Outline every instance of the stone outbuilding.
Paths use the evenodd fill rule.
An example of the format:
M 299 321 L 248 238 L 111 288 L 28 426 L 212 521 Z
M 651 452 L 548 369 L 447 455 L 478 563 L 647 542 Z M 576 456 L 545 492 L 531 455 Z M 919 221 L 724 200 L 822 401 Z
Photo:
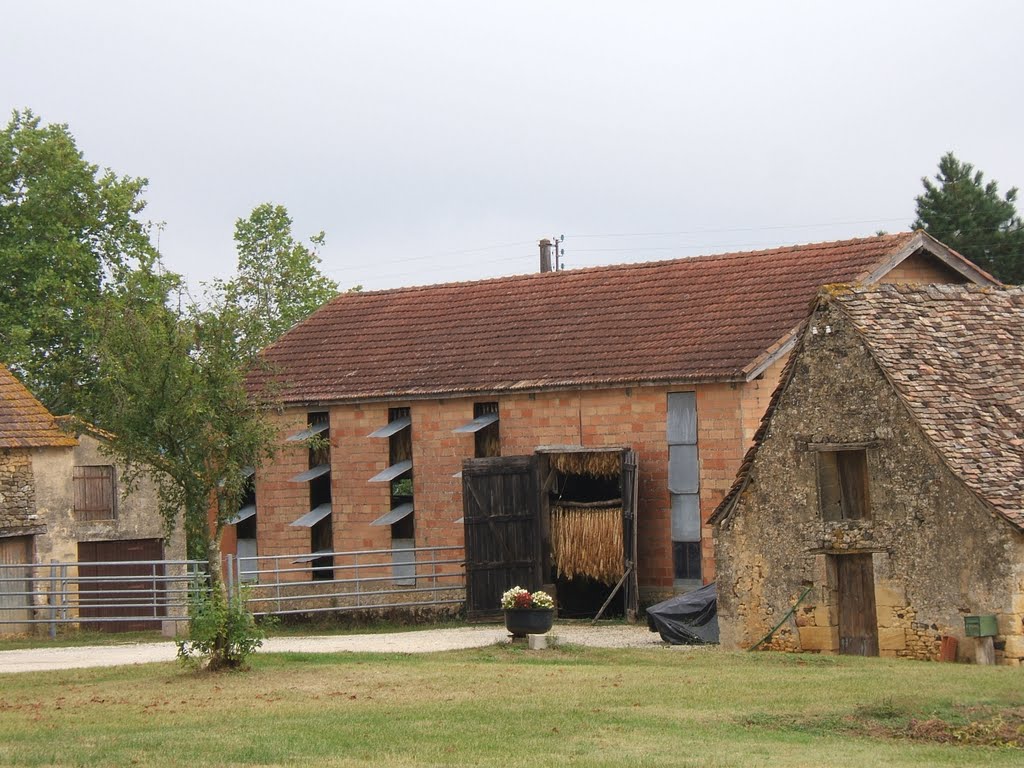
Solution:
M 995 616 L 995 659 L 1019 666 L 1024 653 L 1024 288 L 881 285 L 872 287 L 828 287 L 820 293 L 732 488 L 713 515 L 718 573 L 718 613 L 724 647 L 751 648 L 778 626 L 763 646 L 782 650 L 938 659 L 943 637 L 957 638 L 960 657 L 971 657 L 976 640 L 965 637 L 966 616 Z
M 166 537 L 154 483 L 144 478 L 129 492 L 119 483 L 124 469 L 100 449 L 109 435 L 74 419 L 55 418 L 6 368 L 0 365 L 0 565 L 47 564 L 54 560 L 64 562 L 184 559 L 184 537 L 179 526 L 170 538 Z M 29 631 L 32 625 L 9 622 L 34 617 L 22 594 L 31 583 L 31 569 L 7 570 L 0 583 L 0 634 Z M 26 573 L 27 582 L 8 580 L 15 573 Z M 103 566 L 95 566 L 94 575 L 103 576 Z
M 424 547 L 465 545 L 463 460 L 534 456 L 541 447 L 566 446 L 581 449 L 631 448 L 636 458 L 637 573 L 642 600 L 651 602 L 716 579 L 708 518 L 730 488 L 816 292 L 826 282 L 930 282 L 997 284 L 989 275 L 921 231 L 843 241 L 643 263 L 558 271 L 542 272 L 488 280 L 339 295 L 264 351 L 265 365 L 249 381 L 254 388 L 270 385 L 284 408 L 275 416 L 284 448 L 255 474 L 254 490 L 225 539 L 225 551 L 248 556 L 306 556 L 314 578 L 331 574 L 333 552 Z M 593 590 L 598 606 L 612 588 L 606 581 Z M 314 453 L 303 439 L 315 434 L 321 445 Z M 568 591 L 559 588 L 560 609 Z

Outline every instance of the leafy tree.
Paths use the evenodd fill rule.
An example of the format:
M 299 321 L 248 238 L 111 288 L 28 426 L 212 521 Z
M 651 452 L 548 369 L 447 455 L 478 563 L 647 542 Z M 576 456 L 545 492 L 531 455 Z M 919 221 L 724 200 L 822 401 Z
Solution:
M 10 365 L 44 404 L 56 413 L 75 413 L 94 420 L 95 361 L 90 351 L 93 329 L 90 321 L 99 305 L 112 293 L 130 291 L 154 303 L 162 303 L 176 277 L 157 272 L 157 255 L 149 238 L 149 225 L 138 218 L 145 205 L 142 195 L 147 182 L 141 178 L 119 177 L 110 170 L 101 171 L 83 158 L 66 124 L 45 124 L 29 110 L 15 111 L 0 135 L 0 297 L 0 360 Z
M 210 669 L 237 666 L 244 656 L 245 642 L 233 635 L 241 625 L 223 586 L 220 545 L 224 527 L 237 511 L 244 491 L 246 467 L 257 467 L 273 454 L 274 431 L 268 417 L 272 403 L 248 396 L 244 376 L 250 361 L 241 329 L 246 319 L 236 306 L 220 302 L 204 308 L 182 302 L 176 311 L 126 295 L 108 304 L 98 348 L 99 386 L 104 402 L 103 422 L 115 435 L 108 449 L 127 465 L 126 482 L 130 484 L 150 471 L 158 489 L 160 511 L 170 529 L 182 516 L 191 557 L 207 557 L 212 591 L 210 611 L 201 611 Z
M 958 160 L 952 152 L 948 152 L 939 160 L 939 169 L 934 182 L 926 177 L 921 180 L 926 192 L 916 198 L 918 216 L 911 227 L 923 229 L 991 273 L 1001 281 L 1011 283 L 1024 283 L 1024 227 L 1015 207 L 1017 188 L 1010 188 L 1003 197 L 999 195 L 997 181 L 985 181 L 983 173 L 974 169 L 973 165 Z
M 324 233 L 320 232 L 310 238 L 311 248 L 296 240 L 292 234 L 292 220 L 284 206 L 265 203 L 256 207 L 247 218 L 237 220 L 234 237 L 238 256 L 236 276 L 229 281 L 216 284 L 227 303 L 238 307 L 245 321 L 244 333 L 251 350 L 262 349 L 337 294 L 337 284 L 320 273 L 318 249 L 326 242 Z

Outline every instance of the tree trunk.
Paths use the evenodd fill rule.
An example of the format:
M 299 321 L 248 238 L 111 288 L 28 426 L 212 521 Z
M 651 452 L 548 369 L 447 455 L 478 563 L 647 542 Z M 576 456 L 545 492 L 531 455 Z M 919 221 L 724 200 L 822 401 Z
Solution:
M 218 514 L 213 533 L 208 542 L 207 558 L 210 580 L 211 598 L 226 610 L 230 609 L 230 596 L 227 591 L 227 586 L 224 579 L 221 549 L 221 544 L 223 532 L 222 515 Z M 237 662 L 228 657 L 229 644 L 227 615 L 225 621 L 219 625 L 214 645 L 208 664 L 208 669 L 212 671 L 229 668 L 237 666 Z M 218 498 L 218 507 L 222 500 Z

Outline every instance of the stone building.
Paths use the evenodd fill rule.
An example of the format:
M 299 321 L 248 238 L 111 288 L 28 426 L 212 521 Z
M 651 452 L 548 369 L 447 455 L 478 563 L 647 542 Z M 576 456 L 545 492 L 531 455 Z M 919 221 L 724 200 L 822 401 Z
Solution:
M 723 646 L 749 648 L 782 621 L 766 645 L 772 649 L 936 659 L 942 637 L 958 637 L 961 656 L 970 656 L 974 640 L 965 640 L 965 615 L 996 615 L 995 656 L 1008 664 L 1021 664 L 1024 650 L 1024 290 L 952 286 L 897 286 L 824 288 L 802 329 L 795 349 L 731 491 L 713 515 L 718 571 L 718 612 Z
M 45 564 L 51 562 L 147 560 L 184 557 L 184 535 L 179 529 L 167 540 L 153 482 L 144 480 L 129 494 L 118 484 L 122 469 L 100 449 L 106 437 L 101 431 L 73 420 L 54 418 L 5 367 L 0 366 L 0 564 Z M 8 621 L 33 618 L 24 597 L 12 593 L 25 591 L 25 582 L 0 580 L 0 616 Z M 30 631 L 30 624 L 0 624 L 0 633 Z
M 730 486 L 760 420 L 809 303 L 821 285 L 836 281 L 914 281 L 995 283 L 990 276 L 928 236 L 919 232 L 751 252 L 532 274 L 472 282 L 340 295 L 264 351 L 267 366 L 250 381 L 257 388 L 273 381 L 284 408 L 278 417 L 283 450 L 255 475 L 255 491 L 238 520 L 243 552 L 276 555 L 416 546 L 463 545 L 462 461 L 471 457 L 531 455 L 541 446 L 629 447 L 638 459 L 638 564 L 640 593 L 646 601 L 715 580 L 715 566 L 707 519 Z M 316 458 L 303 444 L 283 439 L 314 432 L 327 439 Z M 225 537 L 225 552 L 232 551 L 231 533 Z

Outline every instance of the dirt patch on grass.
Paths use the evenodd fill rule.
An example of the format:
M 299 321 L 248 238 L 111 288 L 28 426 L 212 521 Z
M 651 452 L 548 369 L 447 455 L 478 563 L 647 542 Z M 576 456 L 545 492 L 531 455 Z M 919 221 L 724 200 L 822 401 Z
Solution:
M 943 743 L 1011 748 L 1024 750 L 1024 707 L 993 711 L 978 711 L 978 707 L 968 714 L 965 722 L 953 722 L 937 717 L 923 719 L 912 718 L 903 731 L 908 739 Z
M 760 713 L 746 717 L 742 723 L 745 727 L 779 731 L 791 731 L 818 734 L 839 731 L 881 740 L 905 740 L 967 746 L 983 746 L 1024 750 L 1024 707 L 997 708 L 989 706 L 955 707 L 940 714 L 909 710 L 887 701 L 875 704 L 860 706 L 852 713 L 806 717 Z

